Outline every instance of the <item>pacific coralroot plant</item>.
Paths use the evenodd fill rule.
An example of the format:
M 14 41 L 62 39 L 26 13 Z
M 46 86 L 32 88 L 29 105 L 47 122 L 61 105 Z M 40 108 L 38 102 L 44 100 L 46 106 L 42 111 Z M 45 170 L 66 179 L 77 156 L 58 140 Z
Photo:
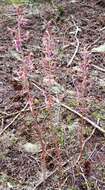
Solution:
M 55 84 L 54 77 L 53 72 L 54 74 L 55 62 L 54 63 L 55 55 L 55 48 L 54 35 L 52 33 L 52 26 L 53 26 L 51 21 L 50 20 L 47 24 L 45 32 L 44 32 L 42 41 L 43 43 L 43 50 L 44 56 L 42 60 L 43 72 L 44 76 L 43 81 L 45 87 L 47 87 L 48 94 L 46 96 L 46 92 L 43 92 L 43 93 L 45 97 L 45 102 L 47 107 L 50 108 L 53 101 L 53 100 L 50 94 L 51 87 Z
M 11 33 L 12 43 L 13 41 L 13 46 L 15 49 L 19 57 L 21 63 L 18 71 L 17 72 L 17 76 L 18 76 L 17 80 L 21 80 L 23 87 L 23 94 L 26 93 L 27 95 L 27 99 L 29 103 L 31 110 L 32 110 L 31 106 L 32 102 L 31 91 L 30 93 L 29 84 L 29 73 L 30 75 L 33 69 L 33 65 L 32 60 L 33 60 L 33 56 L 32 52 L 29 52 L 28 55 L 25 55 L 25 53 L 23 49 L 23 43 L 28 40 L 29 32 L 23 32 L 22 27 L 23 26 L 27 24 L 28 20 L 27 21 L 24 17 L 24 13 L 21 7 L 19 6 L 17 6 L 15 7 L 16 11 L 16 20 L 17 22 L 16 27 L 12 28 L 13 29 L 9 28 L 9 29 Z
M 53 137 L 53 141 L 55 148 L 55 153 L 57 162 L 56 164 L 58 165 L 60 176 L 62 175 L 62 160 L 61 155 L 60 140 L 58 132 L 59 124 L 59 116 L 60 108 L 58 103 L 55 103 L 52 94 L 52 89 L 55 84 L 56 87 L 56 82 L 54 78 L 55 78 L 54 74 L 56 67 L 56 47 L 57 45 L 55 41 L 55 35 L 53 31 L 53 28 L 54 26 L 52 21 L 49 21 L 46 26 L 46 29 L 43 35 L 42 42 L 43 40 L 43 49 L 44 57 L 42 58 L 43 74 L 44 75 L 43 82 L 43 86 L 45 87 L 46 91 L 43 92 L 43 94 L 45 98 L 46 107 L 49 111 L 51 117 L 50 118 L 53 124 L 52 123 L 51 132 Z M 55 93 L 57 98 L 58 98 L 59 94 Z M 60 186 L 60 184 L 57 185 Z
M 18 77 L 14 79 L 17 80 L 21 81 L 23 87 L 22 91 L 22 95 L 24 94 L 26 95 L 27 105 L 28 106 L 29 104 L 30 111 L 32 115 L 33 118 L 36 119 L 36 113 L 34 112 L 33 99 L 32 93 L 30 87 L 29 78 L 32 73 L 33 69 L 34 69 L 33 64 L 33 53 L 31 52 L 30 51 L 27 55 L 24 51 L 23 46 L 24 41 L 28 41 L 27 40 L 29 36 L 29 32 L 28 31 L 24 32 L 22 29 L 22 26 L 26 25 L 28 21 L 28 20 L 24 18 L 24 13 L 21 7 L 19 6 L 17 6 L 15 7 L 16 11 L 16 20 L 17 22 L 16 27 L 12 28 L 14 29 L 9 28 L 9 30 L 11 33 L 12 40 L 13 44 L 13 46 L 18 54 L 20 58 L 21 63 L 18 72 L 17 70 L 17 75 Z M 43 179 L 45 179 L 46 171 L 45 173 L 46 168 L 45 164 L 46 150 L 45 142 L 44 142 L 42 133 L 41 126 L 39 126 L 35 121 L 34 127 L 33 125 L 33 130 L 35 130 L 37 134 L 41 145 L 42 153 L 41 157 L 42 167 L 42 175 Z
M 77 75 L 78 77 L 76 82 L 75 83 L 76 95 L 78 107 L 80 114 L 81 112 L 83 116 L 87 116 L 89 111 L 89 107 L 88 102 L 90 97 L 89 96 L 89 91 L 91 86 L 90 77 L 90 70 L 91 66 L 90 62 L 91 64 L 90 54 L 85 48 L 82 55 L 83 56 L 83 60 L 82 61 L 79 65 L 79 71 Z M 83 135 L 86 128 L 86 123 L 82 118 L 80 119 L 79 134 L 80 147 L 80 151 L 79 160 L 77 161 L 81 160 L 83 152 L 82 148 L 84 139 Z
M 0 190 L 8 189 L 24 190 L 83 190 L 81 189 L 89 190 L 104 190 L 104 168 L 105 160 L 104 156 L 105 152 L 104 138 L 105 134 L 105 73 L 105 65 L 104 61 L 105 55 L 104 33 L 105 29 L 103 21 L 105 16 L 103 13 L 105 8 L 94 1 L 85 1 L 81 1 L 53 0 L 40 0 L 0 0 L 0 82 Z M 98 38 L 98 31 L 101 34 Z

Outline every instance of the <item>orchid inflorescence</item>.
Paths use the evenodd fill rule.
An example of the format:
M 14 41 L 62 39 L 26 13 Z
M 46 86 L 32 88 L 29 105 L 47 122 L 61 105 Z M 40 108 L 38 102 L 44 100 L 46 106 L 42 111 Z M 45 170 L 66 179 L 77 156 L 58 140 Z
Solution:
M 21 59 L 21 65 L 19 69 L 19 71 L 17 71 L 18 79 L 21 80 L 21 81 L 23 85 L 23 94 L 26 93 L 27 93 L 28 101 L 30 108 L 31 112 L 33 112 L 32 105 L 33 100 L 29 87 L 29 75 L 33 70 L 33 53 L 31 52 L 28 53 L 28 55 L 25 55 L 25 54 L 22 47 L 24 41 L 28 40 L 29 36 L 29 32 L 28 31 L 24 32 L 26 33 L 22 32 L 22 26 L 26 25 L 28 21 L 28 20 L 24 18 L 24 14 L 22 9 L 19 5 L 18 7 L 15 7 L 16 11 L 16 19 L 17 23 L 16 27 L 12 28 L 14 29 L 8 28 L 11 34 L 12 39 L 13 43 L 13 47 L 14 47 L 16 52 L 20 55 Z

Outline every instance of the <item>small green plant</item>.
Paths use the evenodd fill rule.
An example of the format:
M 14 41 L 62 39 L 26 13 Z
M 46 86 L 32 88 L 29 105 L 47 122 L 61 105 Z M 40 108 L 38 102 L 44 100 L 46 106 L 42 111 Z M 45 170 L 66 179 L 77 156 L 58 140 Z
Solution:
M 7 0 L 7 3 L 15 5 L 26 4 L 24 3 L 29 3 L 29 0 Z
M 58 16 L 60 17 L 64 16 L 64 7 L 63 6 L 59 6 L 57 7 L 58 11 Z

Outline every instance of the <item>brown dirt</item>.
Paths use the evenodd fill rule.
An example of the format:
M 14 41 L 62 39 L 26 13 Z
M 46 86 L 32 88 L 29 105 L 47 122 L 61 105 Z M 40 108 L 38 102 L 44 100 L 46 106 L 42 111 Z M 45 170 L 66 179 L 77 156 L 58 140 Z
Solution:
M 42 47 L 42 39 L 45 29 L 45 25 L 49 20 L 53 19 L 53 25 L 54 35 L 57 46 L 57 59 L 54 71 L 54 79 L 65 89 L 63 93 L 63 101 L 68 105 L 76 109 L 77 106 L 75 94 L 75 89 L 73 79 L 77 80 L 78 74 L 79 64 L 82 60 L 82 52 L 85 47 L 89 46 L 89 52 L 93 48 L 105 42 L 105 5 L 104 1 L 94 0 L 86 0 L 74 2 L 66 0 L 62 1 L 55 0 L 53 5 L 49 3 L 42 3 L 37 6 L 37 12 L 34 6 L 31 11 L 29 6 L 24 6 L 25 17 L 29 19 L 27 27 L 23 27 L 23 34 L 27 29 L 30 33 L 28 42 L 24 42 L 23 49 L 26 54 L 30 51 L 32 51 L 34 55 L 34 70 L 30 79 L 30 86 L 34 99 L 34 106 L 36 110 L 36 117 L 34 121 L 29 111 L 22 112 L 18 118 L 13 123 L 0 137 L 0 190 L 33 190 L 36 185 L 38 190 L 54 190 L 58 189 L 67 190 L 105 190 L 105 139 L 103 134 L 96 130 L 92 137 L 86 145 L 80 165 L 74 168 L 74 165 L 80 152 L 78 134 L 79 119 L 75 114 L 71 113 L 63 108 L 60 108 L 60 116 L 59 127 L 54 125 L 58 108 L 54 107 L 50 112 L 43 106 L 44 100 L 42 93 L 31 84 L 32 80 L 42 87 L 43 73 L 41 62 L 43 56 Z M 16 17 L 14 9 L 11 5 L 5 5 L 1 3 L 0 6 L 0 132 L 15 118 L 15 112 L 19 112 L 24 107 L 27 100 L 26 95 L 22 93 L 22 85 L 21 81 L 16 81 L 17 71 L 21 64 L 12 53 L 13 47 L 12 41 L 8 27 L 11 28 L 16 24 Z M 96 123 L 98 118 L 100 120 L 100 124 L 105 130 L 105 72 L 102 72 L 96 69 L 92 66 L 90 70 L 90 74 L 91 86 L 88 93 L 88 97 L 92 100 L 89 104 L 89 111 L 86 115 Z M 42 132 L 43 138 L 46 143 L 46 148 L 48 153 L 46 157 L 47 178 L 44 183 L 38 183 L 42 180 L 41 161 L 42 152 L 32 153 L 26 152 L 23 148 L 23 144 L 28 142 L 33 143 L 39 143 L 39 139 L 34 127 L 33 124 L 40 125 L 40 129 Z M 80 29 L 78 34 L 79 44 L 79 50 L 69 68 L 67 64 L 74 52 L 75 48 L 75 27 L 73 23 L 72 17 Z M 105 68 L 105 58 L 103 54 L 93 53 L 91 56 L 91 63 L 100 67 Z M 57 157 L 56 142 L 56 135 L 60 142 L 61 160 Z M 84 139 L 90 135 L 92 131 L 92 127 L 85 123 L 86 127 L 84 134 Z M 70 126 L 73 125 L 75 129 L 71 130 Z M 64 48 L 63 43 L 68 46 L 67 48 Z

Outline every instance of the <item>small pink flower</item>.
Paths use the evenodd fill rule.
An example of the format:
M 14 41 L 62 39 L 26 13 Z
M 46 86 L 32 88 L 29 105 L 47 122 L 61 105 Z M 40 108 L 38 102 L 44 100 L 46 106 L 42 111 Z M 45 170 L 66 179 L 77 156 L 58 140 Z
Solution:
M 26 58 L 26 63 L 29 70 L 30 71 L 34 70 L 33 69 L 33 62 L 32 64 L 33 57 L 33 53 L 31 51 L 28 56 Z
M 17 52 L 20 52 L 21 50 L 21 45 L 22 47 L 21 40 L 17 39 L 14 39 L 15 47 Z
M 45 99 L 46 108 L 50 109 L 51 108 L 53 104 L 53 100 L 52 96 L 48 94 L 44 91 L 43 90 L 43 94 Z

